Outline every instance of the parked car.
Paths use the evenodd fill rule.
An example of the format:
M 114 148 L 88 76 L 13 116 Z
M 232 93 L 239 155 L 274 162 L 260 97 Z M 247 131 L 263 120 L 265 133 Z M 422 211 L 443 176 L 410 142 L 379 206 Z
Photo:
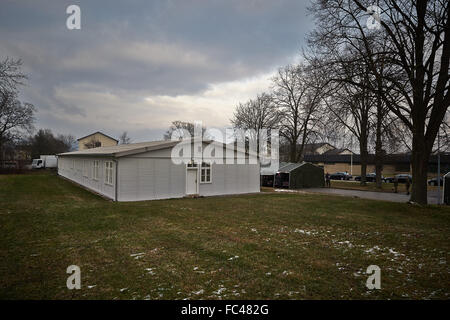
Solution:
M 384 180 L 385 183 L 393 183 L 394 181 L 394 177 L 385 177 Z
M 376 180 L 376 173 L 370 173 L 366 174 L 366 182 L 375 182 Z M 353 179 L 356 181 L 361 181 L 361 176 L 357 176 Z M 384 181 L 384 176 L 381 176 L 381 180 Z
M 369 182 L 374 174 L 369 173 L 367 174 L 366 175 L 366 181 Z M 358 176 L 354 177 L 354 180 L 357 181 L 361 181 L 361 176 Z
M 408 178 L 411 183 L 412 179 L 412 176 L 408 174 L 398 174 L 393 177 L 387 177 L 383 180 L 387 183 L 393 183 L 395 178 L 396 177 L 397 177 L 398 183 L 406 183 L 406 182 Z
M 438 178 L 436 177 L 431 179 L 430 179 L 426 182 L 428 182 L 428 185 L 433 186 L 437 186 L 438 184 Z M 442 176 L 439 178 L 440 182 L 440 186 L 443 186 L 443 178 Z
M 351 180 L 352 176 L 349 174 L 345 172 L 338 172 L 331 174 L 330 177 L 331 180 Z

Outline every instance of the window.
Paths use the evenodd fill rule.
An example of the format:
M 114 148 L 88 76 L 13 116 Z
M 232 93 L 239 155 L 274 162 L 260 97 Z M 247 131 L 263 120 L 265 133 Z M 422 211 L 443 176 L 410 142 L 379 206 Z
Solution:
M 106 161 L 105 164 L 105 183 L 108 184 L 112 185 L 113 183 L 113 162 L 111 161 Z
M 98 180 L 99 165 L 99 161 L 98 160 L 94 160 L 93 163 L 93 178 L 94 180 Z
M 212 164 L 203 162 L 201 166 L 201 177 L 200 182 L 203 183 L 211 183 L 211 165 Z
M 83 175 L 84 177 L 88 177 L 88 162 L 87 160 L 83 160 Z

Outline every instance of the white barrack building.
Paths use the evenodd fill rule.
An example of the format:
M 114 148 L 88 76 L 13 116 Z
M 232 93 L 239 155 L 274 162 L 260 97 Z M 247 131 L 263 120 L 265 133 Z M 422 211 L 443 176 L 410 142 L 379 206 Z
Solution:
M 249 161 L 248 156 L 245 151 L 234 150 L 230 151 L 236 161 L 225 160 L 221 163 L 214 163 L 214 158 L 203 155 L 199 161 L 192 160 L 187 163 L 176 163 L 173 159 L 172 149 L 178 145 L 180 141 L 154 141 L 148 142 L 128 144 L 90 149 L 58 154 L 58 174 L 91 190 L 115 201 L 133 201 L 176 198 L 192 195 L 207 196 L 260 192 L 260 168 L 259 161 Z M 209 145 L 213 145 L 217 148 L 223 148 L 223 156 L 230 153 L 229 146 L 214 141 L 204 141 L 200 144 L 203 150 Z

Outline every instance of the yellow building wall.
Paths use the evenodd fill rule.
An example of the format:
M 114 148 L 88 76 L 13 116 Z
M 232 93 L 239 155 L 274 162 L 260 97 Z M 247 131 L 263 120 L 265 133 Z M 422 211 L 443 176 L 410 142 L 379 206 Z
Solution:
M 318 165 L 324 166 L 324 172 L 327 172 L 331 174 L 337 172 L 344 172 L 346 171 L 354 176 L 357 176 L 361 174 L 361 166 L 358 164 L 351 167 L 350 163 L 346 163 L 324 164 L 323 163 Z M 410 173 L 407 171 L 396 171 L 395 166 L 393 165 L 383 165 L 382 175 L 388 176 L 403 173 Z M 366 173 L 370 173 L 375 172 L 375 165 L 367 165 Z
M 82 150 L 89 149 L 84 145 L 92 140 L 101 142 L 101 147 L 114 146 L 118 144 L 116 140 L 110 138 L 104 135 L 99 133 L 95 133 L 95 134 L 89 136 L 78 141 L 78 150 Z

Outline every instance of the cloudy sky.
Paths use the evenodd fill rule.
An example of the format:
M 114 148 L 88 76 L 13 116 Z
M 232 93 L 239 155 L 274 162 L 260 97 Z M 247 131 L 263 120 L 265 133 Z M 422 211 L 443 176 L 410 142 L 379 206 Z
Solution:
M 85 1 L 2 0 L 0 15 L 0 58 L 10 57 L 23 59 L 23 70 L 30 76 L 27 85 L 20 90 L 22 99 L 35 105 L 38 109 L 36 128 L 50 128 L 56 133 L 70 133 L 78 137 L 99 130 L 116 137 L 126 130 L 135 142 L 160 139 L 172 120 L 194 121 L 199 119 L 208 127 L 227 127 L 236 104 L 244 101 L 269 88 L 271 76 L 278 67 L 298 60 L 305 36 L 312 28 L 311 17 L 307 16 L 308 0 L 161 0 Z M 66 9 L 71 3 L 81 7 L 81 30 L 68 30 L 66 26 Z

